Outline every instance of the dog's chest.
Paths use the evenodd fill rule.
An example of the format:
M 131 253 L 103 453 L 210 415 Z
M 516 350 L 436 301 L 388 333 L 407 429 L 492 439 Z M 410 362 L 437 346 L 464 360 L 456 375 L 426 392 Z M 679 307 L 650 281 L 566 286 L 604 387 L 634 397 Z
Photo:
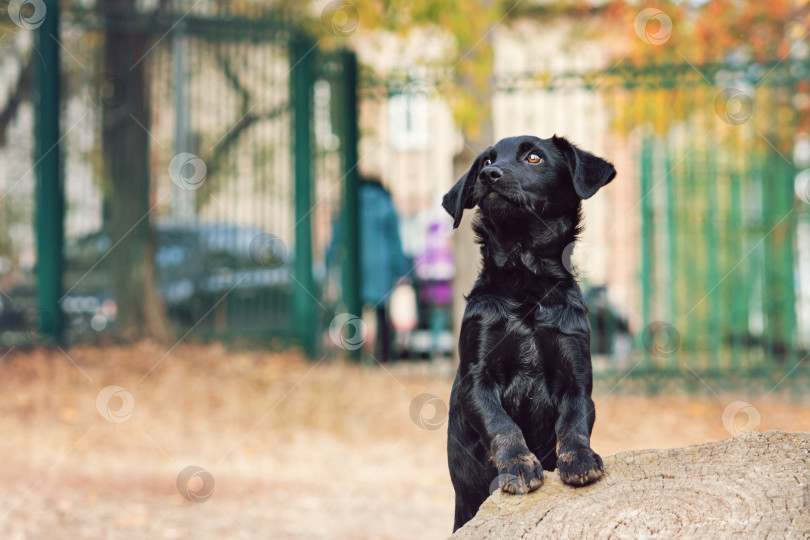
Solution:
M 545 302 L 528 290 L 524 298 L 487 294 L 474 294 L 470 297 L 465 317 L 472 322 L 464 328 L 467 343 L 476 343 L 475 347 L 468 347 L 462 350 L 462 355 L 468 354 L 471 359 L 478 357 L 481 350 L 489 351 L 483 359 L 490 376 L 502 383 L 508 383 L 514 377 L 542 378 L 559 356 L 561 343 L 566 340 L 565 336 L 580 335 L 586 339 L 589 329 L 584 303 L 572 301 L 552 303 Z M 561 298 L 567 300 L 563 294 Z
M 585 335 L 589 334 L 589 325 L 587 317 L 587 309 L 583 303 L 575 303 L 546 305 L 538 303 L 534 313 L 534 322 L 535 326 L 538 330 L 547 329 L 570 335 Z
M 480 332 L 481 346 L 490 352 L 485 356 L 490 376 L 505 386 L 520 382 L 517 387 L 527 391 L 540 380 L 545 382 L 557 372 L 563 344 L 569 341 L 571 336 L 581 336 L 586 339 L 589 328 L 584 306 L 560 304 L 544 304 L 529 297 L 522 301 L 512 298 L 491 298 L 482 305 L 477 305 L 475 311 L 486 313 L 481 326 L 471 330 L 476 333 Z
M 587 335 L 589 331 L 587 312 L 584 302 L 573 301 L 554 303 L 545 303 L 538 299 L 530 297 L 522 300 L 513 299 L 500 303 L 500 310 L 505 316 L 504 330 L 506 335 L 522 340 L 532 338 L 538 339 L 549 338 L 557 333 L 573 335 L 578 334 Z
M 537 302 L 529 300 L 519 301 L 513 299 L 507 302 L 501 302 L 499 311 L 502 316 L 501 323 L 493 325 L 493 338 L 503 346 L 499 363 L 508 373 L 510 377 L 517 376 L 536 377 L 543 369 L 543 358 L 552 352 L 559 326 L 565 315 L 541 305 Z

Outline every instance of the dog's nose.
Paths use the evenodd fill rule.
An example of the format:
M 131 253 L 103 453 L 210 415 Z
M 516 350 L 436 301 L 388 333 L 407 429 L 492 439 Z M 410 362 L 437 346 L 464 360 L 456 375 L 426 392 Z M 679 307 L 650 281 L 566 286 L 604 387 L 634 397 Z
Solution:
M 481 170 L 479 177 L 484 184 L 488 186 L 500 180 L 503 175 L 503 171 L 498 167 L 491 165 Z

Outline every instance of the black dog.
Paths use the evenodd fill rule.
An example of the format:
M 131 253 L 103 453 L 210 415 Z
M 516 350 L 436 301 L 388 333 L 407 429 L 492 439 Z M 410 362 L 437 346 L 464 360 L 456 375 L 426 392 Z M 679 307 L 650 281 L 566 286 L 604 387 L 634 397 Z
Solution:
M 580 231 L 581 203 L 614 178 L 616 171 L 609 162 L 576 148 L 563 138 L 542 139 L 527 136 L 504 139 L 478 156 L 468 173 L 444 196 L 443 206 L 459 225 L 464 210 L 480 206 L 474 224 L 483 259 L 480 275 L 468 297 L 459 339 L 460 365 L 452 388 L 448 436 L 448 463 L 456 495 L 454 531 L 471 519 L 496 486 L 512 494 L 531 492 L 542 485 L 543 471 L 559 468 L 562 482 L 579 486 L 598 480 L 604 472 L 601 458 L 590 449 L 590 436 L 595 418 L 587 309 L 579 287 L 570 271 L 570 246 Z

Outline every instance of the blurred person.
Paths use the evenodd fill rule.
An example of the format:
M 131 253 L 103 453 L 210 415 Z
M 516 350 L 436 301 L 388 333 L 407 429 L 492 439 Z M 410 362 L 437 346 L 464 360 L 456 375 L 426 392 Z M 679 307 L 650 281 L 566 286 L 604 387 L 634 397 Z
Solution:
M 441 339 L 442 334 L 450 328 L 450 323 L 453 297 L 452 292 L 452 280 L 455 274 L 454 258 L 449 239 L 452 231 L 449 224 L 443 220 L 433 222 L 428 226 L 424 252 L 416 258 L 415 267 L 415 272 L 419 282 L 419 288 L 420 300 L 426 308 L 428 315 L 428 325 L 431 337 L 431 347 L 433 352 L 442 350 Z
M 361 296 L 364 309 L 376 311 L 375 338 L 377 359 L 381 362 L 387 362 L 391 356 L 391 334 L 388 313 L 390 295 L 398 281 L 410 271 L 408 260 L 403 251 L 399 228 L 399 219 L 389 192 L 377 178 L 363 178 L 360 183 L 361 273 L 362 279 Z
M 399 357 L 404 358 L 410 356 L 411 342 L 412 337 L 419 324 L 419 309 L 415 287 L 416 283 L 407 278 L 401 278 L 391 294 L 389 302 L 389 310 L 391 325 L 394 331 L 394 345 Z
M 629 330 L 629 320 L 609 301 L 608 287 L 604 285 L 590 287 L 585 294 L 585 299 L 588 306 L 588 317 L 591 330 L 591 353 L 595 356 L 610 357 L 615 365 L 614 367 L 624 367 L 629 358 L 632 345 Z
M 364 312 L 362 317 L 368 329 L 368 341 L 375 344 L 374 352 L 379 362 L 387 362 L 391 357 L 391 326 L 388 314 L 390 296 L 395 287 L 410 270 L 410 264 L 403 250 L 399 229 L 399 220 L 390 193 L 382 184 L 378 178 L 362 178 L 359 187 L 360 211 L 361 271 L 361 300 Z M 334 228 L 334 232 L 327 259 L 332 264 L 339 264 L 333 258 L 341 238 L 341 220 L 339 219 Z

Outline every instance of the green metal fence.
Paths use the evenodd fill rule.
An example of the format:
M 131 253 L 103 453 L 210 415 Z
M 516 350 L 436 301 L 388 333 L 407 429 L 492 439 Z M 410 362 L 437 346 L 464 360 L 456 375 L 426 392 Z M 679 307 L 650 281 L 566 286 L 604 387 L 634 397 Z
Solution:
M 596 234 L 609 267 L 601 282 L 631 292 L 623 296 L 625 311 L 634 323 L 636 346 L 644 354 L 618 371 L 681 377 L 733 379 L 759 375 L 774 377 L 807 374 L 806 360 L 810 345 L 810 256 L 808 179 L 810 114 L 810 62 L 803 60 L 702 65 L 616 66 L 608 71 L 542 72 L 499 75 L 495 112 L 514 118 L 512 111 L 522 111 L 527 131 L 574 133 L 576 140 L 616 160 L 619 171 L 617 182 L 599 196 L 608 197 L 606 216 Z M 635 275 L 619 275 L 611 267 L 636 267 Z
M 67 339 L 83 339 L 115 323 L 121 288 L 113 279 L 129 269 L 109 253 L 154 235 L 158 290 L 180 335 L 274 338 L 299 344 L 312 356 L 335 312 L 359 314 L 358 157 L 357 62 L 349 51 L 322 51 L 317 41 L 276 11 L 244 5 L 175 3 L 169 11 L 120 0 L 105 0 L 92 10 L 47 1 L 51 15 L 34 31 L 42 60 L 18 86 L 38 96 L 35 108 L 22 109 L 1 146 L 3 197 L 0 201 L 1 341 L 40 340 L 64 327 Z M 810 325 L 810 62 L 788 58 L 784 61 L 636 66 L 619 63 L 608 70 L 496 72 L 493 101 L 495 135 L 559 133 L 617 162 L 619 179 L 598 195 L 602 206 L 589 208 L 586 231 L 604 260 L 604 271 L 584 275 L 586 289 L 605 285 L 619 315 L 628 317 L 637 353 L 619 354 L 610 339 L 599 342 L 614 355 L 596 359 L 600 373 L 666 375 L 671 379 L 806 376 Z M 388 80 L 369 83 L 360 96 L 385 116 L 387 102 L 412 92 L 422 97 L 430 69 L 417 81 Z M 111 34 L 141 49 L 116 73 L 116 52 L 104 48 Z M 417 158 L 427 139 L 416 134 L 390 154 Z M 4 46 L 19 52 L 33 50 L 15 34 Z M 141 200 L 149 212 L 131 215 L 128 201 Z M 425 102 L 429 113 L 445 97 L 436 92 Z M 136 6 L 135 12 L 104 11 L 122 5 Z M 128 177 L 147 178 L 147 183 L 121 183 Z M 112 194 L 123 185 L 132 189 L 123 197 Z M 340 265 L 327 264 L 330 249 Z M 338 218 L 342 237 L 332 238 Z
M 272 339 L 301 345 L 310 356 L 318 350 L 325 309 L 320 299 L 327 277 L 319 269 L 331 235 L 332 216 L 337 216 L 356 178 L 344 163 L 356 162 L 356 131 L 346 119 L 328 134 L 315 117 L 320 106 L 330 118 L 357 100 L 351 78 L 357 64 L 352 53 L 326 53 L 298 24 L 277 9 L 249 4 L 160 3 L 151 8 L 125 0 L 104 0 L 91 9 L 49 2 L 45 26 L 30 30 L 37 36 L 43 63 L 33 62 L 37 82 L 37 187 L 18 194 L 20 199 L 36 196 L 37 222 L 26 243 L 37 245 L 36 262 L 8 285 L 2 340 L 7 343 L 48 339 L 86 340 L 119 324 L 123 303 L 132 300 L 122 279 L 132 279 L 132 294 L 141 295 L 135 261 L 118 256 L 129 249 L 138 254 L 151 235 L 158 293 L 178 335 Z M 11 241 L 5 248 L 12 261 L 22 249 Z M 354 303 L 351 283 L 341 300 L 351 307 Z M 317 89 L 326 87 L 327 100 L 316 101 Z M 356 267 L 354 252 L 343 263 Z M 23 224 L 31 217 L 23 214 L 17 218 Z

